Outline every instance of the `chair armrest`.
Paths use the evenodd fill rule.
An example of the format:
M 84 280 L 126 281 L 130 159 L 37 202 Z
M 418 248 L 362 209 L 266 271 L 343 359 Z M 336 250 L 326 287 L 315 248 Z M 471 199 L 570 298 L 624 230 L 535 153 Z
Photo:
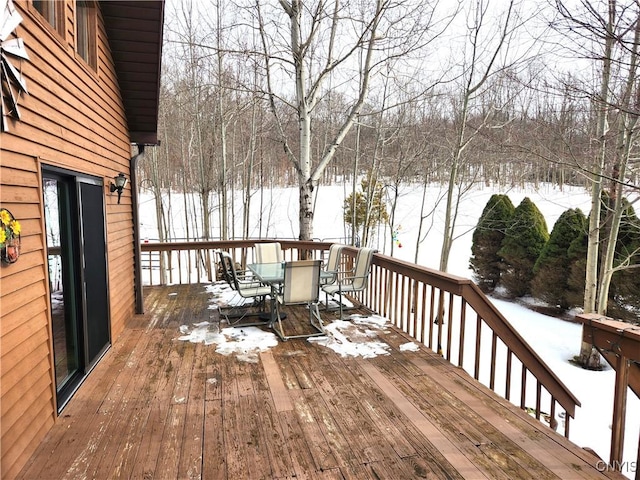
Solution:
M 238 283 L 240 287 L 249 288 L 259 287 L 263 286 L 267 286 L 267 285 L 258 280 L 255 276 L 253 272 L 249 270 L 242 271 L 236 272 L 236 276 Z
M 238 280 L 238 285 L 242 288 L 255 288 L 267 286 L 267 285 L 261 282 L 256 279 L 257 280 L 250 281 L 252 280 Z
M 353 282 L 356 280 L 361 279 L 365 279 L 368 277 L 368 273 L 367 275 L 357 276 L 345 276 L 337 279 L 337 283 L 341 285 L 354 283 Z
M 336 270 L 331 272 L 342 276 L 344 276 L 342 277 L 349 276 L 350 273 L 352 275 L 354 271 L 353 267 L 352 269 L 346 270 Z
M 255 279 L 255 275 L 250 270 L 246 270 L 244 271 L 236 271 L 236 276 L 239 281 L 243 281 L 248 280 Z

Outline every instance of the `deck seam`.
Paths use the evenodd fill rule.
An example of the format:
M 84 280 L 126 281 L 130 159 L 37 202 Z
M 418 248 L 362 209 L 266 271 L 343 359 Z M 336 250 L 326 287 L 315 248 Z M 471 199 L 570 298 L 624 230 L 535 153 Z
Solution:
M 376 367 L 369 362 L 361 362 L 361 368 L 388 397 L 410 420 L 416 427 L 441 453 L 458 472 L 465 478 L 470 478 L 479 479 L 488 477 L 461 452 L 436 426 L 387 379 L 384 376 Z

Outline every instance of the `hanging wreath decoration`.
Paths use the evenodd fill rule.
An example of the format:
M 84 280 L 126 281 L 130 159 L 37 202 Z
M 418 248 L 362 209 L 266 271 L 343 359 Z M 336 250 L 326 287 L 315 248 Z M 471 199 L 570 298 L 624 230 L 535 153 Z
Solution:
M 24 44 L 23 39 L 19 38 L 8 39 L 23 19 L 15 7 L 12 0 L 0 0 L 0 75 L 1 79 L 0 92 L 0 131 L 5 132 L 10 129 L 6 117 L 20 118 L 20 112 L 18 106 L 18 99 L 21 93 L 28 94 L 26 82 L 21 73 L 12 63 L 16 59 L 29 60 Z
M 14 263 L 18 260 L 20 253 L 20 240 L 21 226 L 19 221 L 15 219 L 12 213 L 4 207 L 0 211 L 0 259 L 3 263 L 10 264 Z

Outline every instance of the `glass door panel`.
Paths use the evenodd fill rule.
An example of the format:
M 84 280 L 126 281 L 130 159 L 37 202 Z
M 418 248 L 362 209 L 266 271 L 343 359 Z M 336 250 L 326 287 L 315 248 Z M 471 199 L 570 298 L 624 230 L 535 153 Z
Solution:
M 78 286 L 73 251 L 73 217 L 71 213 L 71 197 L 73 193 L 70 183 L 62 178 L 43 177 L 45 219 L 48 259 L 53 339 L 56 385 L 60 405 L 65 402 L 73 389 L 75 382 L 82 374 L 81 324 L 78 313 Z

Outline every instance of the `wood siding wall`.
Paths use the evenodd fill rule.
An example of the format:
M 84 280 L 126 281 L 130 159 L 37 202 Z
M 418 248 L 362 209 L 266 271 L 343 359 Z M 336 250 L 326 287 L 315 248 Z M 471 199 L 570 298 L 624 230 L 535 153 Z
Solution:
M 125 188 L 120 205 L 108 189 L 110 180 L 121 171 L 130 179 L 129 162 L 131 151 L 125 116 L 113 63 L 98 5 L 97 71 L 92 70 L 75 52 L 75 0 L 65 0 L 64 34 L 60 35 L 41 17 L 28 0 L 14 0 L 24 20 L 15 33 L 24 40 L 31 61 L 16 62 L 26 79 L 29 93 L 19 99 L 22 121 L 9 121 L 10 132 L 0 133 L 0 205 L 10 210 L 22 224 L 22 253 L 17 263 L 0 268 L 1 477 L 8 480 L 16 475 L 56 420 L 55 390 L 43 214 L 41 165 L 51 165 L 103 178 L 105 199 L 112 342 L 122 332 L 125 322 L 134 313 L 133 224 L 130 184 Z

